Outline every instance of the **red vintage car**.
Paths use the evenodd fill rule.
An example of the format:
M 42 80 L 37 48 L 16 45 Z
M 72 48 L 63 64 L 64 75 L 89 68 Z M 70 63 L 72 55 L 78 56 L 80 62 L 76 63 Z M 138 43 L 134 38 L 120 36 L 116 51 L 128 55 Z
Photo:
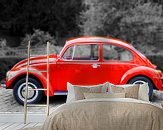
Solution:
M 162 74 L 160 70 L 156 70 L 156 66 L 151 63 L 145 56 L 138 51 L 131 45 L 123 41 L 116 39 L 104 37 L 82 37 L 68 40 L 59 55 L 55 54 L 50 55 L 50 96 L 59 95 L 63 95 L 67 93 L 67 88 L 66 86 L 67 82 L 78 85 L 92 85 L 99 84 L 103 83 L 107 81 L 116 84 L 125 84 L 132 83 L 132 84 L 148 82 L 149 86 L 149 96 L 151 96 L 154 88 L 155 89 L 163 90 L 162 81 Z M 26 59 L 16 64 L 7 74 L 6 81 L 6 89 L 14 89 L 14 96 L 17 102 L 21 104 L 25 103 L 24 102 L 25 88 L 25 83 L 27 59 Z M 30 70 L 35 70 L 30 72 L 29 85 L 30 88 L 46 88 L 46 72 L 42 72 L 39 70 L 46 70 L 46 56 L 39 56 L 37 57 L 32 57 L 31 60 Z M 30 90 L 28 97 L 28 103 L 35 103 L 39 102 L 43 94 L 47 95 L 45 90 L 45 92 L 39 91 L 34 91 Z

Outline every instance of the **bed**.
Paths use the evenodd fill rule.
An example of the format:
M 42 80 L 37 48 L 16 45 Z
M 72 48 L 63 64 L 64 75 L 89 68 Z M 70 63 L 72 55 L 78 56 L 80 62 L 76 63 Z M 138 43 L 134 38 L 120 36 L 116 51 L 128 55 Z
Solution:
M 89 99 L 81 100 L 70 103 L 64 104 L 57 108 L 46 120 L 43 126 L 43 130 L 162 130 L 163 128 L 163 112 L 162 108 L 160 108 L 149 103 L 142 101 L 134 99 L 128 98 L 95 98 L 93 99 Z
M 101 86 L 104 88 L 102 90 L 100 85 L 98 86 L 94 86 L 91 88 L 84 88 L 80 89 L 80 93 L 75 90 L 72 91 L 73 86 L 69 88 L 71 91 L 68 96 L 68 102 L 58 107 L 46 120 L 41 130 L 163 130 L 163 111 L 162 107 L 156 106 L 148 101 L 143 101 L 139 99 L 133 99 L 136 98 L 143 98 L 147 100 L 147 94 L 145 98 L 140 96 L 141 92 L 137 92 L 137 97 L 133 93 L 133 89 L 135 94 L 135 92 L 141 90 L 135 87 L 131 89 L 124 89 L 128 96 L 124 98 L 122 93 L 117 95 L 112 96 L 108 98 L 111 94 L 106 95 L 100 92 L 107 90 L 108 92 L 108 87 L 105 85 Z M 78 99 L 80 96 L 80 100 L 75 100 L 75 96 L 74 93 L 77 93 Z M 120 88 L 115 91 L 121 92 Z M 86 98 L 82 99 L 84 95 Z M 94 98 L 93 95 L 97 95 Z M 101 95 L 104 98 L 100 98 Z M 130 96 L 134 98 L 130 98 Z

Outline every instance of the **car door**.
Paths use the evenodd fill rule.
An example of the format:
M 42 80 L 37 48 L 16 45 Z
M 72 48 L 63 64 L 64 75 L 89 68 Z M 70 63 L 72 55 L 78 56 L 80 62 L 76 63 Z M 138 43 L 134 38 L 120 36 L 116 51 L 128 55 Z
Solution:
M 126 72 L 130 69 L 134 67 L 135 65 L 133 61 L 133 55 L 131 51 L 126 48 L 119 45 L 117 45 L 109 43 L 104 43 L 106 44 L 102 44 L 102 62 L 101 67 L 104 79 L 102 80 L 107 81 L 108 81 L 115 84 L 119 84 L 121 80 L 121 79 L 125 73 Z
M 99 44 L 93 43 L 82 43 L 77 44 L 77 43 L 67 47 L 67 48 L 63 55 L 62 55 L 57 63 L 58 79 L 58 90 L 63 91 L 67 90 L 67 82 L 78 85 L 90 85 L 102 83 L 101 82 L 100 78 L 101 79 L 100 67 L 99 60 L 100 62 L 99 51 L 100 47 Z

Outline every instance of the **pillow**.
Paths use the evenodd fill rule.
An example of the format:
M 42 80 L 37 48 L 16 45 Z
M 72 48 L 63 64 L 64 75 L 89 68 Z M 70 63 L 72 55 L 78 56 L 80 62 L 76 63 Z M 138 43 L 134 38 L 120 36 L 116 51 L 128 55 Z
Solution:
M 145 84 L 140 84 L 139 89 L 138 98 L 139 100 L 148 101 L 149 103 L 149 97 L 148 92 L 149 94 L 149 88 L 148 83 L 143 83 Z
M 125 98 L 125 93 L 116 93 L 112 94 L 102 93 L 84 93 L 84 97 L 87 99 L 98 98 Z
M 109 82 L 106 82 L 107 86 L 106 93 L 113 94 L 112 88 L 111 90 L 112 85 L 115 85 Z
M 68 82 L 67 84 L 67 88 L 68 92 L 66 103 L 71 102 L 77 100 L 81 100 L 85 98 L 84 95 L 84 93 L 91 93 L 89 92 L 96 93 L 105 93 L 107 88 L 107 84 L 106 83 L 97 85 L 89 86 L 88 86 L 72 85 L 72 84 Z
M 111 87 L 108 88 L 108 93 L 125 93 L 126 94 L 125 97 L 127 98 L 131 98 L 138 99 L 139 91 L 139 86 L 141 85 L 137 84 L 131 84 L 119 85 L 115 85 L 111 84 Z
M 160 102 L 160 103 L 163 108 L 163 101 Z
M 66 103 L 70 102 L 75 101 L 75 95 L 74 90 L 74 86 L 68 82 L 67 83 L 67 89 L 68 91 Z

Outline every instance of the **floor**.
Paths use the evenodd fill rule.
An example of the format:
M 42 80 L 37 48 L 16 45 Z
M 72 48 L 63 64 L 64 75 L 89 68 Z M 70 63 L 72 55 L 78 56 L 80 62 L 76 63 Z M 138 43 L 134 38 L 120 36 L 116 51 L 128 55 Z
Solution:
M 44 124 L 42 123 L 29 123 L 25 124 L 21 123 L 0 123 L 0 130 L 17 130 L 31 127 L 41 126 Z

